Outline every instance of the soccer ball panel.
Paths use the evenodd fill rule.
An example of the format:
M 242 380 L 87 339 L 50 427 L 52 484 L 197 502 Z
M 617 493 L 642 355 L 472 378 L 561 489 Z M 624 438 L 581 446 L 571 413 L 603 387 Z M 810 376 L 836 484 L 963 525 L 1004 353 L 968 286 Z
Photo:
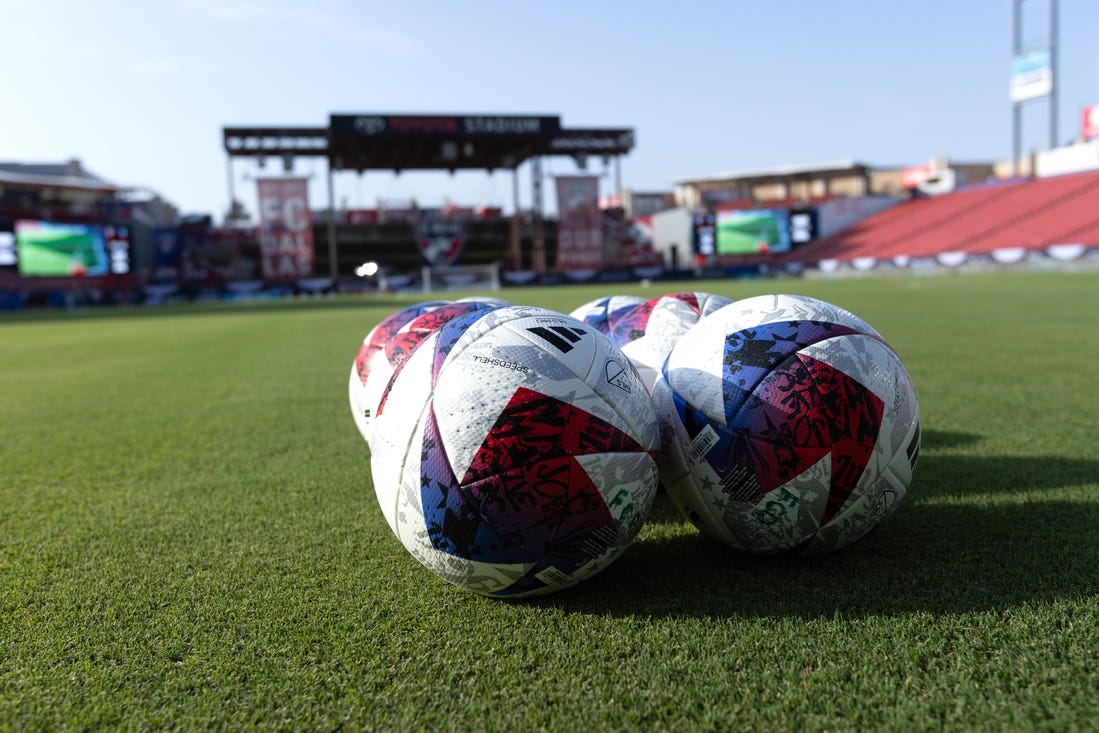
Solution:
M 448 304 L 451 301 L 439 300 L 416 303 L 396 311 L 382 319 L 364 338 L 352 363 L 348 387 L 349 402 L 355 424 L 364 440 L 369 444 L 371 439 L 371 424 L 377 405 L 377 399 L 392 373 L 384 353 L 386 343 L 404 325 L 421 315 Z
M 463 303 L 466 302 L 477 302 L 498 307 L 504 307 L 514 305 L 505 299 L 492 296 L 479 296 L 469 296 L 457 299 L 455 302 Z
M 370 418 L 366 414 L 360 400 L 360 395 L 363 389 L 363 379 L 361 379 L 356 359 L 351 366 L 348 384 L 348 398 L 351 411 L 356 428 L 364 440 L 368 441 Z
M 571 317 L 578 319 L 606 335 L 620 316 L 636 305 L 646 301 L 641 296 L 623 295 L 611 295 L 594 299 L 580 306 L 569 313 Z
M 729 298 L 702 292 L 681 292 L 664 295 L 642 302 L 619 316 L 610 327 L 608 334 L 611 339 L 634 364 L 647 391 L 651 393 L 660 376 L 665 361 L 672 349 L 690 328 L 711 313 L 732 302 Z
M 423 394 L 418 389 L 401 387 L 426 383 L 430 378 L 431 364 L 430 353 L 415 354 L 403 365 L 400 379 L 393 379 L 392 388 L 387 391 L 384 409 L 377 414 L 372 430 L 371 473 L 378 502 L 389 526 L 397 533 L 396 513 L 399 501 L 398 491 L 405 468 L 406 458 L 416 457 L 419 453 L 412 447 L 423 442 L 422 416 L 427 407 Z
M 657 482 L 657 470 L 654 458 L 647 453 L 598 453 L 577 456 L 576 461 L 584 470 L 603 499 L 612 516 L 621 527 L 622 537 L 627 544 L 637 534 L 647 515 L 655 498 Z
M 771 294 L 751 297 L 734 301 L 720 309 L 722 318 L 730 332 L 778 321 L 796 322 L 801 321 L 812 321 L 846 326 L 855 331 L 871 335 L 879 335 L 866 321 L 847 310 L 832 303 L 807 296 L 787 294 Z

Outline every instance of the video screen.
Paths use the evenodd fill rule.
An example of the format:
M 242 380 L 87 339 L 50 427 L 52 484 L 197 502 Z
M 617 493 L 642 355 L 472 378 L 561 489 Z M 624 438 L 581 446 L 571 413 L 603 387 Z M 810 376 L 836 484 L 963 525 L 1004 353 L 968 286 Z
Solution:
M 786 212 L 781 210 L 736 210 L 718 212 L 716 219 L 716 245 L 718 255 L 758 254 L 786 252 L 790 249 L 789 229 Z
M 693 216 L 692 227 L 692 247 L 694 252 L 708 257 L 715 253 L 714 244 L 714 216 L 711 214 L 697 214 Z
M 106 275 L 111 270 L 102 229 L 94 225 L 21 220 L 15 223 L 15 240 L 19 274 L 25 276 L 74 277 Z
M 794 209 L 789 212 L 789 228 L 791 245 L 794 246 L 815 240 L 818 236 L 818 217 L 815 209 L 809 208 L 805 209 Z
M 15 267 L 17 263 L 14 232 L 10 225 L 0 223 L 0 267 Z
M 130 272 L 131 241 L 129 228 L 125 226 L 106 225 L 103 229 L 103 235 L 108 252 L 110 263 L 110 273 L 116 275 L 123 275 Z

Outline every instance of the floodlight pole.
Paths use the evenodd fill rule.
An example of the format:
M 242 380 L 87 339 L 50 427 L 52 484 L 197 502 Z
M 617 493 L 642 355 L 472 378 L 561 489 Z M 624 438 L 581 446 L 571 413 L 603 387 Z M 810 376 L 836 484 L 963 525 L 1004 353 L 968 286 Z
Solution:
M 541 156 L 534 156 L 531 160 L 532 204 L 532 267 L 536 273 L 543 274 L 546 270 L 546 259 L 543 214 L 543 176 Z
M 1012 99 L 1013 119 L 1013 163 L 1012 168 L 1014 177 L 1021 175 L 1021 150 L 1022 146 L 1021 137 L 1021 103 Z M 1012 57 L 1014 61 L 1022 52 L 1022 0 L 1013 0 L 1013 38 Z
M 1058 55 L 1058 0 L 1050 0 L 1050 71 L 1052 79 L 1050 93 L 1050 150 L 1056 148 L 1058 143 L 1058 65 L 1057 61 Z
M 616 154 L 614 157 L 614 178 L 615 192 L 619 199 L 619 205 L 624 207 L 624 202 L 625 198 L 622 186 L 621 155 Z
M 329 158 L 327 168 L 327 189 L 328 205 L 327 228 L 327 237 L 329 265 L 329 274 L 332 279 L 334 288 L 338 287 L 338 269 L 336 235 L 334 199 L 333 167 L 331 158 Z
M 512 267 L 518 270 L 522 270 L 521 233 L 518 168 L 518 163 L 512 168 L 513 208 L 510 230 L 509 253 Z
M 1059 0 L 1049 0 L 1049 61 L 1050 89 L 1048 94 L 1049 106 L 1049 149 L 1055 149 L 1058 145 L 1058 88 L 1059 84 L 1058 73 Z M 1022 118 L 1022 106 L 1026 101 L 1013 101 L 1013 170 L 1015 175 L 1021 175 L 1022 140 L 1021 136 Z M 1023 0 L 1013 0 L 1013 59 L 1017 59 L 1023 52 Z M 1031 170 L 1033 176 L 1037 171 Z
M 229 208 L 227 211 L 227 217 L 229 213 L 234 211 L 234 206 L 236 202 L 235 195 L 234 169 L 233 164 L 233 155 L 227 155 L 227 177 L 229 200 Z

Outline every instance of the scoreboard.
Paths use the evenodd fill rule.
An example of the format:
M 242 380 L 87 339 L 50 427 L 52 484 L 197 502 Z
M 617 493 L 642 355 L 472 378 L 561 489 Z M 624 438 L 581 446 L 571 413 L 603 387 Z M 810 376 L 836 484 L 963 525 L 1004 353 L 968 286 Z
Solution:
M 130 226 L 125 225 L 18 219 L 14 221 L 0 221 L 0 272 L 24 278 L 61 278 L 72 279 L 130 275 L 132 267 L 133 246 Z

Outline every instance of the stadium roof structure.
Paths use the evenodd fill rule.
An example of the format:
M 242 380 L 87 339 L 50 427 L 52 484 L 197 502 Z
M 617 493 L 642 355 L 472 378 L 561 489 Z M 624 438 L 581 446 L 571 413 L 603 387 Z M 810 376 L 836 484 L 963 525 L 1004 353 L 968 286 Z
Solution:
M 0 183 L 15 186 L 24 186 L 32 188 L 46 188 L 76 190 L 101 193 L 115 193 L 121 188 L 117 185 L 106 181 L 86 171 L 78 160 L 73 160 L 63 163 L 51 163 L 33 164 L 10 162 L 0 162 Z
M 527 160 L 539 156 L 561 155 L 580 158 L 592 155 L 609 157 L 627 154 L 633 148 L 635 137 L 632 128 L 563 128 L 557 115 L 477 115 L 465 114 L 419 115 L 370 113 L 366 114 L 331 114 L 328 127 L 223 127 L 224 148 L 230 157 L 257 157 L 314 156 L 327 158 L 331 170 L 384 170 L 398 172 L 405 170 L 444 170 L 475 169 L 479 170 L 514 169 Z
M 383 171 L 428 170 L 442 171 L 511 169 L 516 176 L 519 166 L 529 160 L 535 169 L 532 173 L 533 201 L 541 202 L 541 156 L 566 156 L 574 158 L 582 169 L 589 155 L 615 160 L 631 151 L 636 139 L 632 128 L 565 128 L 557 115 L 467 114 L 447 114 L 333 113 L 326 127 L 246 127 L 228 126 L 223 128 L 223 145 L 229 157 L 230 200 L 234 200 L 232 165 L 234 158 L 282 157 L 286 170 L 294 157 L 326 157 L 329 180 L 328 246 L 332 279 L 336 278 L 336 240 L 332 196 L 332 175 L 334 171 Z M 540 228 L 541 208 L 535 208 L 534 268 L 544 269 L 544 242 Z M 510 259 L 517 264 L 521 261 L 517 192 L 513 215 L 516 224 L 510 232 Z
M 867 163 L 856 161 L 837 161 L 828 163 L 805 166 L 788 166 L 752 171 L 726 172 L 705 176 L 677 178 L 672 181 L 676 185 L 701 185 L 734 182 L 754 184 L 782 183 L 797 179 L 864 176 L 875 168 Z

